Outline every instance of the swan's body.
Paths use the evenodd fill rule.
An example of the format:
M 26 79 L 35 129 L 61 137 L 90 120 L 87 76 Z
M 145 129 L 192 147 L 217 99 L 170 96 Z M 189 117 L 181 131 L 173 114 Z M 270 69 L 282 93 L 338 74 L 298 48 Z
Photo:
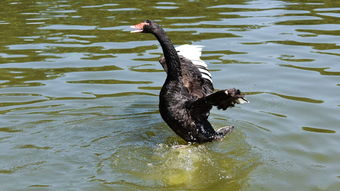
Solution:
M 154 34 L 162 46 L 164 57 L 159 60 L 167 74 L 167 77 L 161 90 L 160 95 L 159 109 L 161 115 L 164 120 L 174 132 L 188 142 L 196 142 L 201 143 L 224 137 L 227 133 L 231 131 L 232 127 L 228 127 L 222 128 L 216 132 L 208 120 L 209 112 L 214 105 L 221 109 L 226 109 L 234 106 L 235 103 L 248 102 L 241 94 L 239 90 L 234 89 L 224 90 L 213 93 L 214 90 L 210 73 L 208 72 L 207 65 L 200 59 L 202 46 L 185 45 L 179 46 L 176 50 L 162 28 L 154 22 L 148 20 L 135 26 L 136 32 L 150 33 Z

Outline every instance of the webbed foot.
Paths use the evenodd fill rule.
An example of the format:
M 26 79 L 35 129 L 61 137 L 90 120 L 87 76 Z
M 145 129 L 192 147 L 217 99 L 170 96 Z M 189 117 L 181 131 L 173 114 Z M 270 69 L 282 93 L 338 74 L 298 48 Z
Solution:
M 226 126 L 224 127 L 223 127 L 217 130 L 216 133 L 215 139 L 221 139 L 225 137 L 225 135 L 229 134 L 230 133 L 231 133 L 234 128 L 234 126 Z

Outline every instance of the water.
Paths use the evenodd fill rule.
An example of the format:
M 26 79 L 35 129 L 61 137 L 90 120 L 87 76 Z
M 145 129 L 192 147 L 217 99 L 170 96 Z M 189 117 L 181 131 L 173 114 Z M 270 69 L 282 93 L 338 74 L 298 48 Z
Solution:
M 0 4 L 0 179 L 1 190 L 195 190 L 322 190 L 333 191 L 340 189 L 340 153 L 339 149 L 340 83 L 340 5 L 338 1 L 304 0 L 195 1 L 103 1 L 43 0 L 39 1 L 3 0 Z M 161 54 L 161 49 L 153 36 L 148 34 L 129 34 L 129 26 L 145 19 L 152 19 L 160 22 L 176 45 L 186 44 L 205 45 L 202 58 L 209 64 L 216 89 L 237 87 L 245 92 L 251 103 L 226 111 L 213 110 L 210 119 L 216 128 L 228 125 L 236 126 L 235 131 L 222 141 L 199 145 L 177 146 L 186 144 L 163 123 L 158 112 L 158 93 L 166 76 L 157 60 Z

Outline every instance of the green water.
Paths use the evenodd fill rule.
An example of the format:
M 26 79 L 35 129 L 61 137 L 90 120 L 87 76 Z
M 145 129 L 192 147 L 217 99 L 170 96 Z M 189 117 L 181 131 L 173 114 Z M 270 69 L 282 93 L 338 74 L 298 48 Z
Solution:
M 0 8 L 0 190 L 9 191 L 20 190 L 56 190 L 107 191 L 152 190 L 267 191 L 305 190 L 318 191 L 340 191 L 340 122 L 340 2 L 336 0 L 248 0 L 202 0 L 170 1 L 58 0 L 1 0 Z M 209 65 L 216 88 L 220 89 L 236 87 L 247 93 L 250 104 L 242 105 L 228 111 L 212 110 L 210 120 L 216 128 L 228 125 L 235 125 L 235 131 L 222 141 L 199 145 L 176 146 L 185 143 L 172 132 L 161 119 L 158 110 L 158 94 L 166 75 L 158 62 L 161 50 L 155 38 L 148 34 L 129 34 L 130 26 L 146 19 L 152 19 L 160 22 L 176 45 L 186 44 L 205 45 L 202 57 Z

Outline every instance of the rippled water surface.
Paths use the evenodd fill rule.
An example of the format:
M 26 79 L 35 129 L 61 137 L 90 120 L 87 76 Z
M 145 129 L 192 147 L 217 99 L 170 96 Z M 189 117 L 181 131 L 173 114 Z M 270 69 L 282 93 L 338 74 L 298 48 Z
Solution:
M 214 0 L 157 1 L 73 0 L 1 0 L 0 5 L 0 178 L 1 190 L 195 190 L 246 190 L 321 190 L 340 191 L 340 122 L 340 1 L 323 0 Z M 161 119 L 158 110 L 158 95 L 166 75 L 158 62 L 162 50 L 151 34 L 129 34 L 129 26 L 150 18 L 160 23 L 176 45 L 184 44 L 205 45 L 202 57 L 209 65 L 216 88 L 222 89 L 236 87 L 245 92 L 251 103 L 226 111 L 212 110 L 211 121 L 216 128 L 228 125 L 236 126 L 235 131 L 222 141 L 199 145 L 177 146 L 185 143 L 172 132 Z

